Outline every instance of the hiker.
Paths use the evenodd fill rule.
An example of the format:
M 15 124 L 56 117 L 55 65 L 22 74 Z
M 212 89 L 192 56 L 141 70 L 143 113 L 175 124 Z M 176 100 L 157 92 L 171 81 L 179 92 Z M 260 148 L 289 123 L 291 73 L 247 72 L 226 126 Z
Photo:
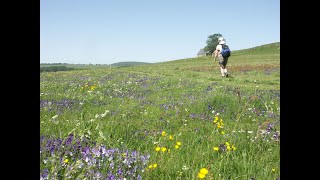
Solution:
M 218 45 L 216 46 L 216 50 L 214 52 L 214 58 L 218 57 L 219 61 L 220 68 L 221 72 L 221 76 L 223 77 L 227 77 L 229 76 L 227 70 L 226 66 L 228 61 L 228 57 L 223 57 L 221 54 L 222 49 L 222 45 L 226 45 L 226 42 L 224 38 L 222 37 L 221 36 L 218 40 Z

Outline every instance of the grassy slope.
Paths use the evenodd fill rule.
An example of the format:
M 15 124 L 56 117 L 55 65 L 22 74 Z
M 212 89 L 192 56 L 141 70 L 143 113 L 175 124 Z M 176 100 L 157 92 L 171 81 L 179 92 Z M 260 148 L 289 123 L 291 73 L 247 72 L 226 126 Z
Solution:
M 221 79 L 220 74 L 220 70 L 217 60 L 215 63 L 212 57 L 200 57 L 157 63 L 151 65 L 147 65 L 123 68 L 122 70 L 157 75 L 169 76 L 177 79 L 186 78 L 207 83 L 213 82 L 218 82 L 222 85 L 226 83 L 230 85 L 234 85 L 242 87 L 247 87 L 251 88 L 257 86 L 263 89 L 279 89 L 280 77 L 280 43 L 274 43 L 265 45 L 243 50 L 236 51 L 232 52 L 232 56 L 229 58 L 227 67 L 230 74 L 231 74 L 231 78 L 227 79 Z

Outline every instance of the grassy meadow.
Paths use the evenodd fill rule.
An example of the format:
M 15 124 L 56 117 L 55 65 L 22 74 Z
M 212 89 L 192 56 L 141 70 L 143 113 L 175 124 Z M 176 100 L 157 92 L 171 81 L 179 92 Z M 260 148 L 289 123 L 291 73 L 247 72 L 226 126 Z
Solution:
M 280 178 L 280 42 L 232 52 L 228 65 L 229 78 L 221 78 L 218 61 L 214 62 L 212 57 L 198 57 L 136 66 L 112 68 L 105 66 L 69 71 L 40 73 L 40 179 L 110 179 L 133 180 L 137 179 L 148 180 L 194 180 L 198 179 L 219 180 L 275 180 Z

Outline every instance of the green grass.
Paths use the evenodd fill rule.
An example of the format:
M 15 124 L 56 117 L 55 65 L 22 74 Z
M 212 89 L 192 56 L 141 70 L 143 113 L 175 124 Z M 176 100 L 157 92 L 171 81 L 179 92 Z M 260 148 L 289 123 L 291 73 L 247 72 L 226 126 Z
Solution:
M 86 136 L 99 144 L 103 144 L 110 148 L 132 149 L 145 154 L 151 154 L 147 165 L 156 163 L 158 167 L 141 172 L 142 178 L 147 180 L 160 179 L 166 180 L 173 179 L 191 180 L 198 179 L 198 173 L 201 168 L 207 168 L 209 172 L 204 179 L 248 179 L 252 177 L 256 179 L 277 179 L 280 174 L 280 142 L 273 138 L 274 133 L 280 133 L 280 48 L 280 42 L 267 45 L 233 52 L 228 63 L 228 69 L 232 78 L 221 79 L 218 62 L 214 62 L 211 57 L 203 57 L 186 59 L 136 66 L 116 68 L 109 68 L 104 66 L 80 70 L 50 73 L 46 72 L 40 74 L 41 81 L 40 86 L 40 135 L 53 136 L 65 139 L 71 131 L 76 137 Z M 226 143 L 236 146 L 236 151 L 214 152 L 213 148 Z M 41 169 L 55 169 L 52 164 L 44 164 L 42 158 L 40 164 Z M 223 128 L 218 128 L 217 123 L 213 122 L 215 118 L 222 119 Z M 171 151 L 157 152 L 155 147 L 165 147 Z M 265 134 L 269 125 L 274 125 L 269 134 Z M 175 145 L 178 141 L 183 144 L 176 150 Z M 166 132 L 166 136 L 161 135 L 162 130 Z M 169 135 L 173 135 L 173 140 L 169 140 Z M 40 158 L 50 157 L 47 155 Z M 57 118 L 52 119 L 57 114 Z

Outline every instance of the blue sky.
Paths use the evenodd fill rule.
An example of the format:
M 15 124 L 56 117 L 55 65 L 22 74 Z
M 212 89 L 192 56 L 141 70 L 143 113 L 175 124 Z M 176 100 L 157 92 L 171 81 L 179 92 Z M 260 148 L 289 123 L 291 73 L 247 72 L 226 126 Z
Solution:
M 123 61 L 136 61 L 153 63 L 195 57 L 199 50 L 206 46 L 206 41 L 209 35 L 219 33 L 223 35 L 231 50 L 238 50 L 275 42 L 280 42 L 280 0 L 230 0 L 226 1 L 218 0 L 112 0 L 40 0 L 40 63 L 51 63 L 110 64 Z

